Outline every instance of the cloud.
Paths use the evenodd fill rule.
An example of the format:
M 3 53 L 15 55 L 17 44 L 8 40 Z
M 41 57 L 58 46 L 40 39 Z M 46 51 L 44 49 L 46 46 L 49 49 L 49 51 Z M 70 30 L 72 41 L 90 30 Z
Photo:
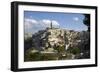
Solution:
M 39 23 L 34 19 L 27 19 L 26 17 L 25 21 L 28 22 L 35 24 Z
M 50 20 L 44 19 L 39 23 L 43 26 L 46 27 L 50 27 L 51 22 L 53 26 L 54 27 L 58 27 L 60 24 L 55 20 Z
M 45 24 L 47 24 L 47 25 L 51 23 L 51 20 L 42 19 L 44 20 L 41 21 Z
M 25 24 L 25 29 L 29 29 L 33 27 L 33 26 L 38 24 L 38 21 L 37 21 L 33 19 L 27 19 L 27 18 L 23 21 L 25 21 L 24 26 Z
M 61 25 L 56 21 L 54 19 L 52 22 L 52 25 L 57 26 Z
M 73 20 L 75 21 L 79 21 L 79 18 L 78 17 L 74 17 Z
M 34 33 L 40 31 L 38 30 L 43 30 L 47 28 L 48 26 L 49 28 L 52 21 L 52 25 L 54 27 L 58 27 L 59 25 L 60 24 L 56 21 L 54 20 L 50 21 L 52 20 L 45 19 L 41 20 L 30 19 L 32 18 L 28 19 L 30 18 L 25 18 L 24 21 L 25 32 L 29 32 Z
M 46 19 L 44 19 L 40 21 L 40 24 L 44 27 L 50 27 L 51 21 Z

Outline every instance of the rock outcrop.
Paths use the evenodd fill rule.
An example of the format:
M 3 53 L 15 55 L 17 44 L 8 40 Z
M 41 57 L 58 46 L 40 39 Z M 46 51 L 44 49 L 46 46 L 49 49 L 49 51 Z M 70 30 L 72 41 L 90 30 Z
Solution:
M 33 42 L 33 46 L 39 50 L 44 50 L 48 48 L 53 48 L 55 46 L 64 46 L 66 50 L 66 44 L 68 49 L 68 47 L 76 47 L 81 49 L 81 51 L 85 50 L 86 48 L 90 48 L 85 46 L 88 45 L 89 45 L 90 35 L 88 31 L 82 31 L 80 32 L 71 30 L 67 30 L 56 28 L 51 28 L 53 29 L 48 28 L 45 30 L 41 30 L 36 33 L 32 36 Z
M 25 61 L 37 61 L 38 59 L 38 61 L 42 60 L 40 61 L 47 60 L 62 60 L 66 59 L 64 60 L 69 59 L 83 59 L 90 58 L 90 32 L 86 31 L 82 31 L 80 32 L 72 30 L 68 30 L 57 28 L 46 28 L 48 29 L 37 31 L 39 32 L 35 33 L 31 36 L 28 34 L 24 37 L 26 37 L 25 40 L 26 38 L 25 44 L 24 46 L 26 50 L 25 53 Z

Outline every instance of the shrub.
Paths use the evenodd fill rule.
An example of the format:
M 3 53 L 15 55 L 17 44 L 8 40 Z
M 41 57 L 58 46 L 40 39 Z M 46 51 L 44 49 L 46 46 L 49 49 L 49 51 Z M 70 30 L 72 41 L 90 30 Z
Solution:
M 29 52 L 26 52 L 25 57 L 25 61 L 39 61 L 41 57 L 41 54 L 38 52 L 33 53 Z
M 78 48 L 73 48 L 72 50 L 71 48 L 71 53 L 76 55 L 77 54 L 81 53 L 80 52 L 80 49 Z
M 58 50 L 56 51 L 61 52 L 65 51 L 65 49 L 64 45 L 62 46 L 58 46 L 53 49 Z

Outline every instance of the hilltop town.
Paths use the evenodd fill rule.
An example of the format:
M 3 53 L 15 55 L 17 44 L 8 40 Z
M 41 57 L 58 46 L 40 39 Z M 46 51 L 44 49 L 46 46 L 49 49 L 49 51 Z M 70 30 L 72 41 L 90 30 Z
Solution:
M 36 61 L 51 60 L 59 60 L 74 59 L 79 59 L 90 58 L 90 33 L 87 31 L 82 31 L 78 32 L 80 31 L 69 30 L 57 28 L 52 27 L 52 26 L 51 24 L 51 28 L 46 28 L 45 30 L 41 30 L 36 33 L 32 34 L 27 34 L 25 37 L 25 61 Z

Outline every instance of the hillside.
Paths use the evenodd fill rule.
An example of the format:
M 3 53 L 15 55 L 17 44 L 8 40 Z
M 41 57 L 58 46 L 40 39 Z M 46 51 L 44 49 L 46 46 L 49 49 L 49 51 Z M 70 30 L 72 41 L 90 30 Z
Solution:
M 44 60 L 48 60 L 51 59 L 49 60 L 62 59 L 78 59 L 89 58 L 90 56 L 90 41 L 89 43 L 90 37 L 89 39 L 90 35 L 88 31 L 82 31 L 80 32 L 72 30 L 66 30 L 58 28 L 46 28 L 48 29 L 38 31 L 38 32 L 32 35 L 31 44 L 32 45 L 29 50 L 25 52 L 30 53 L 33 55 L 35 54 L 33 53 L 37 53 L 43 56 L 45 56 L 46 54 L 46 59 L 42 59 Z M 53 56 L 50 58 L 48 57 Z M 47 55 L 48 53 L 50 55 Z M 28 61 L 28 60 L 29 59 L 25 60 Z M 34 60 L 33 58 L 32 60 Z

